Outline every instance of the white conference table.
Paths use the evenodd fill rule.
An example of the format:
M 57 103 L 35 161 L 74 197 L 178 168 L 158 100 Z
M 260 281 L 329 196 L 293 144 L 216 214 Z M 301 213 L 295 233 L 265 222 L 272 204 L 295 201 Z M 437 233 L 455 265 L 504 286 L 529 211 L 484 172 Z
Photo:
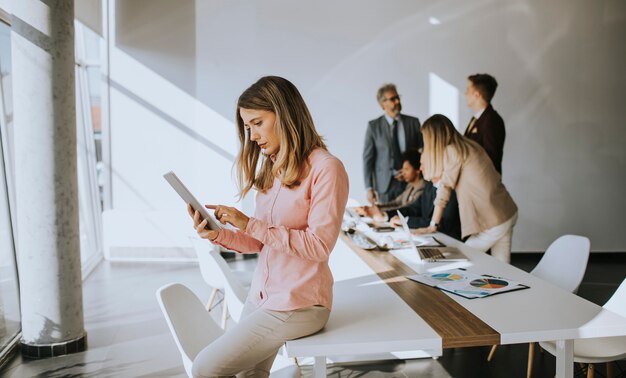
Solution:
M 360 250 L 345 237 L 339 239 L 329 261 L 335 280 L 333 309 L 327 326 L 318 334 L 286 342 L 287 356 L 292 357 L 315 357 L 315 377 L 324 377 L 326 373 L 326 356 L 351 355 L 422 350 L 432 357 L 441 356 L 443 348 L 461 346 L 476 346 L 496 344 L 510 344 L 557 340 L 556 377 L 571 377 L 573 373 L 573 340 L 577 339 L 626 335 L 626 319 L 603 308 L 490 256 L 476 251 L 443 234 L 435 234 L 437 238 L 448 245 L 456 246 L 466 254 L 470 261 L 457 263 L 420 263 L 412 249 L 393 250 L 389 252 L 369 252 Z M 375 271 L 371 266 L 375 258 L 405 266 L 418 273 L 433 269 L 447 269 L 462 267 L 472 272 L 504 277 L 528 285 L 528 289 L 472 300 L 434 289 L 408 280 L 381 265 Z M 464 311 L 469 323 L 483 321 L 482 330 L 473 332 L 473 327 L 464 328 L 457 316 L 432 316 L 426 309 L 432 305 L 434 311 L 457 314 Z

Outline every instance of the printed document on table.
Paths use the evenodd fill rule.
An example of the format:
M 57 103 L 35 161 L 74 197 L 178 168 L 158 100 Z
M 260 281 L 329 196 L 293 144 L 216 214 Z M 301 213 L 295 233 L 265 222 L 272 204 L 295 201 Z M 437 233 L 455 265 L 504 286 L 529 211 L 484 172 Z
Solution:
M 482 275 L 470 272 L 463 269 L 455 269 L 447 271 L 434 273 L 425 273 L 407 276 L 411 280 L 433 287 L 470 299 L 480 298 L 501 293 L 524 289 L 528 288 L 529 286 L 501 277 L 496 277 L 489 275 Z

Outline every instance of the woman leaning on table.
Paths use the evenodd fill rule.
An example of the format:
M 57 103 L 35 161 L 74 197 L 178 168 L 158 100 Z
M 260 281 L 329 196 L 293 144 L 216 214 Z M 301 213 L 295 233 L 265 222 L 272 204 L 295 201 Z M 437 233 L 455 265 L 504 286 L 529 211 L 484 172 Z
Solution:
M 517 219 L 517 206 L 502 183 L 500 174 L 496 171 L 492 162 L 482 147 L 476 143 L 462 136 L 447 117 L 437 114 L 425 121 L 421 129 L 424 141 L 424 150 L 422 154 L 423 172 L 426 180 L 432 180 L 438 187 L 433 215 L 429 227 L 417 229 L 414 233 L 429 233 L 436 232 L 438 223 L 449 200 L 451 191 L 455 189 L 458 202 L 461 225 L 462 238 L 469 237 L 464 244 L 484 252 L 491 249 L 492 255 L 502 261 L 510 262 L 510 256 L 512 232 Z
M 222 205 L 206 205 L 215 211 L 215 217 L 223 224 L 229 223 L 237 229 L 214 231 L 204 229 L 206 221 L 200 219 L 200 215 L 188 208 L 198 234 L 213 243 L 243 253 L 259 253 L 258 263 L 240 322 L 200 352 L 193 362 L 193 377 L 216 377 L 237 375 L 268 376 L 278 350 L 286 341 L 315 333 L 322 329 L 328 320 L 331 308 L 333 279 L 328 263 L 329 255 L 337 240 L 348 195 L 348 178 L 342 162 L 328 152 L 322 138 L 317 132 L 307 107 L 297 88 L 289 80 L 269 75 L 262 78 L 241 94 L 237 105 L 236 124 L 240 142 L 240 149 L 236 163 L 241 198 L 256 188 L 256 208 L 254 217 L 249 217 L 235 208 Z

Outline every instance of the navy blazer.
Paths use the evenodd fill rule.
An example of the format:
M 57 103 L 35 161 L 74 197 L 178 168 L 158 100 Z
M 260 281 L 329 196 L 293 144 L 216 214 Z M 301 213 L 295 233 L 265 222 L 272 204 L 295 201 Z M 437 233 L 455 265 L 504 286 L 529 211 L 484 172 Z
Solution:
M 366 133 L 363 154 L 363 163 L 365 188 L 373 188 L 380 194 L 386 193 L 390 187 L 393 179 L 394 166 L 402 166 L 401 157 L 394 158 L 392 147 L 393 138 L 391 128 L 384 115 L 369 122 Z M 404 130 L 406 146 L 405 150 L 414 149 L 421 149 L 423 145 L 419 119 L 402 114 L 400 115 Z
M 431 182 L 425 180 L 425 186 L 421 196 L 414 202 L 406 207 L 399 209 L 402 214 L 409 217 L 408 224 L 410 228 L 416 228 L 429 227 L 434 209 L 434 201 L 436 197 L 437 190 Z M 451 194 L 450 199 L 444 210 L 438 229 L 439 231 L 461 241 L 461 226 L 457 200 L 454 191 Z M 395 211 L 387 213 L 391 217 L 396 214 Z

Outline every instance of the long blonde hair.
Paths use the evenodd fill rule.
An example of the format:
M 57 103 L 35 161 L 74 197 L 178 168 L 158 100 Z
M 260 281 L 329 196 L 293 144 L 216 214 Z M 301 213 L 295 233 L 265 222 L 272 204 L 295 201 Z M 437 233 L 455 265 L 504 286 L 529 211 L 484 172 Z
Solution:
M 283 184 L 290 188 L 299 185 L 305 171 L 308 155 L 316 148 L 327 149 L 322 137 L 316 131 L 313 120 L 303 98 L 295 86 L 289 81 L 283 78 L 275 76 L 267 76 L 260 79 L 242 93 L 238 100 L 236 115 L 237 130 L 240 142 L 240 148 L 236 162 L 236 167 L 240 198 L 244 197 L 253 187 L 263 193 L 272 187 L 274 179 L 278 177 Z M 264 110 L 273 112 L 276 116 L 274 129 L 278 136 L 280 145 L 279 150 L 274 159 L 265 158 L 259 163 L 261 151 L 258 145 L 250 140 L 240 114 L 240 108 L 255 110 Z
M 426 120 L 422 126 L 421 130 L 424 142 L 424 149 L 422 155 L 422 162 L 424 178 L 427 180 L 437 179 L 441 178 L 444 168 L 444 157 L 445 151 L 448 146 L 452 146 L 460 159 L 464 160 L 469 153 L 469 141 L 458 132 L 452 123 L 446 116 L 439 114 L 435 114 Z

